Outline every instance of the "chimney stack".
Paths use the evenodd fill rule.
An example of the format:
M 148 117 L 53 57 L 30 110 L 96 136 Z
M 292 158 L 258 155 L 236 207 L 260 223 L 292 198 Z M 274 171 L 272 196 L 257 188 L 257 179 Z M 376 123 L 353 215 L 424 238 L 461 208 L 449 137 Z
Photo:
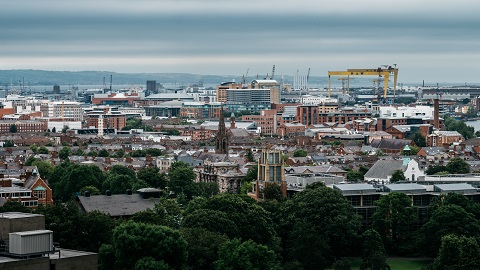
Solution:
M 437 96 L 434 100 L 434 127 L 437 129 L 439 129 L 439 100 Z

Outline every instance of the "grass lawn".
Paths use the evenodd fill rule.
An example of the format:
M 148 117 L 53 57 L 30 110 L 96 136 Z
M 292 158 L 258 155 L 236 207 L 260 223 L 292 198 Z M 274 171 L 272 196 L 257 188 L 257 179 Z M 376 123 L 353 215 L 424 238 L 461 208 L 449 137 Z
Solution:
M 433 261 L 429 259 L 415 258 L 388 258 L 387 261 L 388 265 L 390 266 L 392 270 L 420 270 L 425 266 L 431 263 Z M 360 267 L 361 259 L 359 258 L 352 258 L 352 269 L 359 269 Z

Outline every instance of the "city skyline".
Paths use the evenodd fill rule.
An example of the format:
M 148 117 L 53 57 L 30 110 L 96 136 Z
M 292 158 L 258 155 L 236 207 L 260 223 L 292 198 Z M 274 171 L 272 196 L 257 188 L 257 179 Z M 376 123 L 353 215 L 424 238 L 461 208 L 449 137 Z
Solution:
M 294 75 L 298 71 L 304 75 L 310 67 L 314 76 L 327 76 L 328 70 L 344 70 L 348 68 L 375 68 L 381 65 L 397 65 L 399 69 L 399 82 L 412 83 L 428 82 L 477 83 L 476 75 L 480 58 L 480 20 L 475 13 L 480 6 L 476 1 L 463 0 L 452 3 L 440 3 L 432 1 L 403 1 L 398 3 L 374 1 L 353 2 L 345 0 L 326 3 L 302 0 L 293 2 L 281 1 L 232 1 L 226 2 L 214 0 L 168 1 L 92 1 L 70 2 L 50 0 L 40 1 L 27 0 L 3 3 L 0 34 L 2 49 L 0 53 L 0 69 L 33 69 L 78 71 L 83 70 L 99 70 L 130 73 L 152 73 L 175 72 L 199 74 L 242 75 L 249 69 L 249 75 L 272 73 L 272 65 L 276 65 L 276 74 Z

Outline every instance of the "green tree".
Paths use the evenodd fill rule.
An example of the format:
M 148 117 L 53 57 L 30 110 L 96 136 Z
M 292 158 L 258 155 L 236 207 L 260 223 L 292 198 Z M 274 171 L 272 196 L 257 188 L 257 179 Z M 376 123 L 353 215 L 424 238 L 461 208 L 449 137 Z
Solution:
M 53 127 L 51 131 L 52 133 L 56 133 L 56 127 Z
M 33 153 L 37 154 L 38 152 L 38 147 L 35 143 L 34 145 L 30 146 L 30 151 L 31 149 Z
M 264 197 L 264 199 L 271 200 L 275 200 L 279 201 L 283 199 L 284 198 L 283 195 L 281 188 L 281 186 L 275 183 L 266 186 L 263 191 Z
M 134 170 L 122 165 L 115 165 L 108 171 L 108 175 L 124 175 L 130 178 L 136 178 L 136 174 Z
M 71 151 L 69 147 L 65 146 L 59 151 L 58 155 L 60 159 L 64 160 L 68 159 L 68 158 L 71 153 Z
M 426 145 L 426 139 L 420 132 L 416 132 L 411 138 L 414 142 L 416 146 L 421 147 L 425 147 Z
M 31 165 L 37 167 L 39 175 L 45 180 L 49 179 L 52 173 L 53 173 L 54 167 L 52 164 L 46 161 L 39 160 L 35 160 Z
M 347 169 L 347 180 L 351 182 L 360 182 L 364 180 L 364 174 L 363 176 L 360 172 L 353 170 L 349 169 L 348 171 Z
M 69 126 L 65 126 L 63 127 L 61 132 L 64 133 L 66 133 L 69 128 Z
M 195 192 L 195 186 L 194 184 L 195 174 L 192 167 L 185 163 L 181 162 L 176 162 L 172 164 L 170 171 L 168 175 L 169 179 L 168 185 L 169 189 L 177 194 L 184 194 L 189 199 L 191 199 Z
M 85 152 L 80 148 L 75 149 L 77 150 L 72 151 L 72 155 L 79 156 L 84 156 L 85 154 Z
M 90 194 L 91 195 L 100 195 L 102 194 L 100 190 L 97 188 L 93 186 L 86 186 L 80 189 L 80 194 L 84 195 L 87 190 Z
M 122 194 L 126 193 L 127 190 L 132 190 L 133 187 L 136 181 L 136 178 L 132 178 L 126 175 L 116 174 L 108 174 L 107 178 L 103 183 L 102 188 L 103 192 L 108 190 L 113 194 Z
M 9 129 L 10 133 L 17 133 L 17 126 L 15 124 L 11 124 Z
M 119 149 L 115 152 L 114 157 L 119 158 L 121 158 L 125 156 L 125 151 L 121 148 Z
M 205 229 L 199 228 L 183 228 L 180 232 L 184 238 L 187 242 L 188 260 L 188 264 L 191 270 L 213 269 L 213 264 L 218 258 L 218 252 L 221 245 L 228 241 L 228 239 L 225 235 L 214 232 L 209 231 Z
M 52 185 L 53 192 L 55 197 L 61 198 L 65 201 L 69 200 L 75 193 L 80 191 L 84 187 L 89 186 L 93 186 L 101 190 L 102 185 L 105 180 L 105 175 L 98 166 L 88 165 L 82 165 L 72 164 L 69 162 L 65 162 L 60 165 L 56 166 L 48 182 Z
M 181 269 L 186 266 L 187 258 L 187 243 L 179 232 L 168 227 L 128 221 L 116 227 L 113 232 L 113 249 L 115 252 L 115 269 L 122 270 L 127 270 L 134 269 L 137 262 L 143 258 L 151 257 L 155 261 L 161 261 L 174 269 Z
M 450 234 L 454 234 L 459 236 L 480 237 L 480 224 L 473 214 L 469 213 L 459 206 L 455 205 L 447 205 L 441 207 L 434 211 L 429 221 L 422 226 L 421 231 L 424 238 L 424 250 L 430 255 L 435 255 L 438 251 L 440 247 L 442 237 Z
M 351 270 L 352 266 L 352 261 L 346 258 L 343 258 L 336 261 L 335 262 L 332 266 L 332 269 L 335 270 Z
M 411 199 L 406 194 L 402 193 L 393 192 L 381 197 L 375 204 L 378 207 L 372 217 L 373 221 L 373 228 L 381 235 L 387 250 L 396 254 L 402 254 L 409 251 L 410 247 L 415 239 L 415 236 L 412 229 L 417 220 L 416 208 L 412 206 Z
M 14 141 L 12 140 L 6 140 L 3 145 L 3 147 L 14 147 L 15 145 Z
M 108 157 L 110 156 L 109 152 L 105 149 L 101 149 L 98 153 L 98 157 Z
M 39 206 L 34 212 L 45 215 L 45 222 L 46 229 L 54 231 L 54 241 L 59 242 L 63 248 L 76 249 L 93 252 L 98 252 L 101 245 L 105 243 L 110 243 L 115 222 L 109 215 L 95 211 L 87 213 L 80 212 L 78 206 L 73 200 L 65 204 L 59 204 L 52 206 Z
M 390 269 L 390 268 L 386 261 L 387 255 L 384 247 L 382 241 L 380 234 L 376 231 L 372 229 L 365 231 L 362 235 L 363 244 L 362 253 L 362 262 L 360 268 L 362 270 L 370 269 L 375 270 L 381 270 Z
M 245 160 L 248 162 L 254 162 L 255 160 L 254 161 L 254 156 L 252 151 L 249 147 L 246 151 L 245 156 Z
M 480 259 L 477 255 L 480 253 L 480 249 L 476 238 L 472 237 L 461 236 L 451 235 L 447 235 L 442 237 L 441 241 L 441 245 L 438 256 L 435 259 L 433 266 L 433 270 L 454 269 L 480 269 Z
M 425 171 L 427 175 L 434 175 L 440 172 L 448 171 L 447 167 L 445 166 L 439 165 L 437 166 L 432 166 L 428 167 L 426 171 Z
M 280 264 L 274 251 L 270 250 L 267 246 L 256 243 L 251 240 L 242 243 L 240 239 L 233 239 L 235 240 L 228 241 L 221 246 L 219 252 L 219 258 L 215 263 L 215 269 L 224 270 L 244 269 L 259 270 L 267 269 L 274 270 L 281 270 Z
M 44 146 L 42 146 L 38 149 L 38 153 L 41 154 L 49 154 L 49 153 L 48 149 Z
M 228 214 L 221 211 L 214 210 L 208 209 L 199 209 L 187 214 L 186 214 L 182 223 L 182 226 L 186 228 L 200 228 L 205 229 L 209 231 L 227 235 L 228 237 L 233 238 L 241 236 L 240 229 L 235 222 L 230 219 Z
M 165 173 L 159 173 L 159 169 L 155 167 L 146 167 L 137 172 L 137 177 L 138 179 L 144 181 L 148 185 L 151 187 L 159 188 L 163 189 L 166 187 L 167 183 L 167 177 Z
M 461 207 L 469 213 L 473 214 L 476 218 L 480 220 L 480 204 L 468 198 L 464 195 L 452 192 L 447 194 L 442 194 L 433 198 L 431 203 L 429 207 L 432 211 L 437 209 L 443 206 L 450 205 L 456 205 Z
M 401 170 L 395 170 L 392 175 L 390 179 L 390 182 L 395 183 L 395 182 L 404 181 L 406 180 L 406 178 L 403 171 Z
M 144 257 L 140 259 L 135 263 L 135 265 L 134 270 L 173 270 L 175 269 L 171 267 L 162 260 L 157 262 L 154 258 L 150 257 Z
M 470 171 L 470 165 L 462 159 L 457 157 L 455 157 L 450 159 L 446 166 L 447 170 L 448 171 L 452 174 L 462 174 L 469 173 Z
M 247 170 L 247 174 L 242 178 L 242 183 L 247 183 L 252 182 L 256 180 L 257 180 L 258 174 L 258 165 L 255 165 L 253 166 Z
M 308 154 L 308 152 L 302 149 L 298 149 L 294 151 L 293 156 L 296 157 L 306 157 Z
M 195 210 L 206 209 L 221 212 L 226 215 L 226 220 L 224 215 L 217 214 L 215 219 L 223 223 L 233 229 L 229 220 L 235 224 L 238 229 L 238 234 L 235 235 L 234 232 L 223 231 L 224 229 L 216 227 L 211 221 L 207 221 L 208 216 L 204 213 L 197 219 L 196 224 L 208 223 L 210 227 L 202 227 L 209 230 L 227 234 L 230 238 L 240 238 L 243 240 L 251 239 L 260 244 L 264 244 L 274 250 L 278 250 L 278 238 L 274 229 L 273 223 L 268 212 L 260 206 L 252 199 L 246 196 L 233 194 L 220 194 L 208 199 L 199 201 L 195 201 L 195 205 L 189 207 L 185 214 L 185 220 L 190 219 L 189 215 Z
M 458 131 L 465 139 L 469 139 L 474 137 L 474 133 L 475 131 L 473 127 L 469 126 L 468 126 L 462 121 L 455 120 L 453 117 L 445 117 L 444 121 L 445 123 L 446 130 L 451 131 Z
M 340 192 L 324 186 L 325 185 L 309 185 L 307 189 L 298 193 L 290 200 L 285 203 L 282 207 L 281 227 L 278 229 L 285 242 L 286 258 L 291 261 L 299 261 L 305 269 L 321 269 L 331 265 L 334 260 L 334 256 L 339 256 L 352 255 L 352 248 L 356 242 L 357 234 L 357 230 L 360 224 L 359 217 L 355 214 L 352 206 L 343 196 Z
M 215 182 L 201 182 L 197 183 L 194 183 L 195 196 L 202 196 L 208 198 L 212 197 L 219 194 L 219 187 L 217 183 Z
M 147 155 L 153 156 L 157 156 L 156 157 L 163 155 L 162 150 L 155 148 L 149 148 L 145 150 Z

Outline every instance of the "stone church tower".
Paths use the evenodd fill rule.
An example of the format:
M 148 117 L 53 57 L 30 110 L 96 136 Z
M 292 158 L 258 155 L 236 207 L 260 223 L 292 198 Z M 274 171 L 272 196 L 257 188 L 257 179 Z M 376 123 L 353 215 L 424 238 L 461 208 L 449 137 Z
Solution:
M 215 138 L 216 142 L 215 153 L 220 154 L 227 154 L 228 156 L 228 143 L 227 129 L 226 129 L 224 117 L 223 112 L 223 107 L 222 105 L 221 112 L 219 122 L 218 130 L 217 134 Z

